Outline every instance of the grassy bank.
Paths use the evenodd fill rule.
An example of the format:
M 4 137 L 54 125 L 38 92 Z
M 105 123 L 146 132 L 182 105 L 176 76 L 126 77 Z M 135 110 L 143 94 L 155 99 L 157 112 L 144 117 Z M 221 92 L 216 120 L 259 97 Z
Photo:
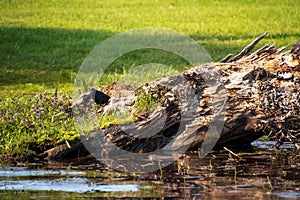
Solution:
M 65 139 L 66 132 L 73 133 L 72 121 L 69 115 L 66 115 L 67 124 L 57 123 L 62 120 L 58 118 L 53 120 L 49 109 L 59 106 L 52 101 L 42 103 L 47 114 L 37 125 L 36 114 L 32 106 L 38 98 L 38 94 L 42 93 L 48 98 L 61 98 L 65 95 L 70 95 L 73 88 L 73 83 L 80 65 L 91 50 L 102 41 L 118 33 L 135 28 L 154 27 L 168 28 L 190 36 L 203 46 L 215 61 L 219 60 L 230 53 L 237 53 L 257 36 L 266 31 L 270 32 L 267 38 L 262 41 L 260 45 L 273 43 L 277 46 L 289 45 L 299 40 L 300 36 L 300 2 L 296 0 L 279 1 L 275 0 L 260 1 L 256 0 L 240 1 L 229 0 L 221 1 L 193 0 L 188 2 L 181 0 L 153 1 L 121 1 L 113 0 L 95 1 L 68 0 L 36 1 L 10 1 L 2 0 L 0 4 L 1 11 L 0 20 L 0 108 L 2 109 L 0 117 L 1 142 L 0 146 L 2 155 L 12 151 L 21 152 L 25 148 L 36 146 L 35 141 L 44 141 L 39 138 L 47 138 L 57 144 Z M 149 62 L 165 61 L 161 53 L 149 52 L 138 52 L 125 55 L 112 64 L 111 69 L 102 81 L 103 85 L 113 80 L 130 67 Z M 178 72 L 189 67 L 183 60 L 169 55 L 165 55 L 168 59 L 164 64 L 173 66 Z M 35 115 L 23 127 L 36 127 L 33 129 L 25 129 L 21 127 L 21 122 L 28 115 Z M 15 119 L 9 119 L 13 113 L 18 113 L 22 107 L 23 115 L 16 115 Z M 61 91 L 61 96 L 55 96 L 55 90 Z M 70 101 L 70 97 L 63 102 Z M 157 60 L 152 58 L 158 56 Z

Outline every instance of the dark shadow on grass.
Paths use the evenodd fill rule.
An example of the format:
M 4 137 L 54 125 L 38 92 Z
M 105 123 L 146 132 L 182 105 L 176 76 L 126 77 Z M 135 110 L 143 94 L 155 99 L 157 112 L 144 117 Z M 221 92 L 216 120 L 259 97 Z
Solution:
M 77 72 L 84 59 L 93 48 L 105 39 L 113 35 L 111 32 L 102 31 L 80 30 L 76 30 L 48 28 L 22 28 L 0 27 L 0 85 L 9 85 L 27 83 L 39 83 L 58 82 L 62 83 L 71 81 L 73 74 Z
M 58 29 L 54 28 L 26 28 L 0 27 L 0 86 L 30 83 L 36 84 L 67 83 L 72 83 L 81 64 L 92 49 L 98 45 L 98 44 L 116 33 L 101 30 L 97 31 L 87 30 Z M 245 45 L 259 35 L 200 35 L 191 35 L 192 38 L 199 42 L 208 53 L 212 56 L 213 60 L 217 61 L 221 59 L 229 53 L 237 53 L 245 46 L 239 42 L 235 42 L 235 40 L 244 40 Z M 133 55 L 123 59 L 119 59 L 111 69 L 121 68 L 127 65 L 131 65 L 144 62 L 138 59 L 144 58 L 147 63 L 147 56 Z M 266 37 L 273 39 L 277 39 L 293 37 L 300 38 L 300 34 L 270 34 Z M 181 61 L 176 58 L 170 57 L 168 64 L 172 64 L 173 60 L 179 66 Z M 155 54 L 149 54 L 150 56 Z

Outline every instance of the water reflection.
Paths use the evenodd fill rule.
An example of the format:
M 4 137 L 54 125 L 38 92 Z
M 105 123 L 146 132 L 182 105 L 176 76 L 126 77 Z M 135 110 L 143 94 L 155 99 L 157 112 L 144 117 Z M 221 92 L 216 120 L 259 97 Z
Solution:
M 60 163 L 60 165 L 54 165 L 42 166 L 36 165 L 20 168 L 2 167 L 0 170 L 0 199 L 64 199 L 75 198 L 110 199 L 144 199 L 229 199 L 233 200 L 238 199 L 300 199 L 300 154 L 289 150 L 289 144 L 282 150 L 275 150 L 269 151 L 270 143 L 265 142 L 254 144 L 256 150 L 252 153 L 239 153 L 240 158 L 238 159 L 226 151 L 214 152 L 201 160 L 196 152 L 189 152 L 176 162 L 169 166 L 154 173 L 144 174 L 129 174 L 121 172 L 112 171 L 93 159 L 84 160 L 80 160 L 76 163 Z M 267 150 L 258 148 L 268 146 Z

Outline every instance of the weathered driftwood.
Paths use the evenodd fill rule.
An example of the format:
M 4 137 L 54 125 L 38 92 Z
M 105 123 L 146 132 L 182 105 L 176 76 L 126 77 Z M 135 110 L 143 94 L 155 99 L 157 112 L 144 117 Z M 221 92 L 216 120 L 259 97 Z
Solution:
M 134 125 L 111 125 L 101 130 L 105 133 L 105 139 L 125 150 L 137 153 L 154 151 L 167 145 L 174 137 L 178 137 L 178 133 L 189 134 L 178 144 L 174 144 L 174 148 L 187 145 L 189 150 L 197 150 L 201 147 L 214 115 L 223 116 L 224 124 L 221 135 L 214 148 L 233 147 L 241 148 L 247 147 L 255 140 L 262 136 L 267 135 L 281 143 L 285 141 L 293 142 L 299 149 L 300 127 L 300 43 L 295 44 L 292 50 L 282 53 L 283 48 L 276 49 L 273 45 L 266 45 L 249 55 L 254 46 L 267 34 L 265 33 L 257 38 L 240 53 L 230 60 L 231 56 L 226 57 L 222 62 L 207 64 L 187 70 L 181 74 L 168 77 L 147 84 L 134 91 L 129 87 L 123 85 L 115 84 L 103 90 L 112 96 L 111 102 L 103 108 L 103 114 L 120 110 L 120 104 L 127 111 L 134 112 L 134 103 L 127 103 L 137 101 L 138 93 L 143 92 L 158 98 L 160 103 L 154 110 L 138 114 Z M 49 154 L 48 159 L 55 158 L 56 155 Z M 211 84 L 210 79 L 219 84 Z M 195 98 L 190 99 L 189 94 Z
M 250 52 L 251 52 L 251 51 L 259 41 L 261 41 L 267 34 L 267 32 L 265 32 L 265 33 L 258 37 L 254 40 L 247 46 L 238 54 L 231 59 L 230 62 L 236 61 L 237 60 L 246 55 Z

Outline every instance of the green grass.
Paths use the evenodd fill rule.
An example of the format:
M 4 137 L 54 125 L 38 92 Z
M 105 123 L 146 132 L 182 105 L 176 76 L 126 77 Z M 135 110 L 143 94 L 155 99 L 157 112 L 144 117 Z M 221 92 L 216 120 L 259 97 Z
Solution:
M 72 141 L 77 139 L 79 135 L 75 132 L 73 124 L 73 119 L 71 116 L 71 102 L 69 96 L 61 93 L 51 94 L 43 93 L 45 94 L 30 95 L 26 95 L 19 97 L 6 98 L 5 100 L 0 100 L 0 156 L 3 155 L 9 160 L 13 158 L 17 160 L 21 160 L 24 158 L 28 158 L 44 151 L 58 144 L 64 143 L 66 141 Z
M 1 9 L 0 24 L 0 85 L 2 90 L 15 85 L 20 85 L 28 83 L 43 85 L 51 89 L 56 88 L 55 83 L 72 84 L 76 74 L 83 60 L 94 47 L 107 38 L 118 33 L 135 28 L 154 27 L 169 28 L 190 36 L 202 45 L 211 55 L 214 60 L 218 60 L 230 53 L 236 53 L 258 35 L 268 30 L 270 35 L 261 43 L 274 43 L 278 46 L 291 44 L 299 40 L 300 32 L 299 12 L 300 2 L 296 0 L 238 1 L 228 0 L 222 1 L 193 0 L 187 2 L 182 0 L 162 1 L 95 1 L 31 1 L 8 1 L 2 0 L 0 4 Z M 141 57 L 131 56 L 124 56 L 113 68 L 122 69 L 140 61 Z
M 108 127 L 112 125 L 121 124 L 125 124 L 129 123 L 134 122 L 134 117 L 128 114 L 131 114 L 129 113 L 123 114 L 113 113 L 109 113 L 111 114 L 106 114 L 100 115 L 98 121 L 99 119 L 99 126 L 100 128 L 104 128 Z
M 159 96 L 155 96 L 149 93 L 145 93 L 144 91 L 140 92 L 139 93 L 137 96 L 137 101 L 134 106 L 137 110 L 137 113 L 134 114 L 137 114 L 150 111 L 151 110 L 157 105 L 159 104 L 160 100 L 161 100 Z
M 1 12 L 0 17 L 0 100 L 2 109 L 7 109 L 6 103 L 13 102 L 10 109 L 15 110 L 19 109 L 15 102 L 16 96 L 20 104 L 29 109 L 24 113 L 31 114 L 30 107 L 26 103 L 29 98 L 35 99 L 37 93 L 49 92 L 53 96 L 56 89 L 66 94 L 71 94 L 76 74 L 81 64 L 92 49 L 106 39 L 114 35 L 134 28 L 155 27 L 168 28 L 190 36 L 206 49 L 213 59 L 217 61 L 230 53 L 237 53 L 257 36 L 268 30 L 269 34 L 258 46 L 274 43 L 278 46 L 291 45 L 300 39 L 300 0 L 268 0 L 264 1 L 254 0 L 239 1 L 235 0 L 197 0 L 185 1 L 181 0 L 151 1 L 142 1 L 134 0 L 130 1 L 104 0 L 100 1 L 66 0 L 53 0 L 45 1 L 41 0 L 29 1 L 3 0 L 0 3 Z M 151 50 L 146 50 L 131 52 L 117 59 L 105 73 L 99 83 L 101 87 L 119 78 L 126 81 L 140 82 L 141 77 L 135 77 L 136 73 L 129 73 L 131 67 L 154 62 L 171 66 L 171 72 L 175 73 L 190 67 L 188 63 L 178 56 L 164 52 Z M 6 123 L 1 117 L 1 130 L 7 130 L 1 136 L 2 151 L 13 147 L 20 138 L 27 141 L 45 137 L 44 132 L 39 129 L 31 136 L 27 138 L 25 133 L 16 120 L 15 130 L 3 129 L 9 125 L 13 129 L 13 125 Z M 149 76 L 142 77 L 143 82 L 160 76 L 158 75 L 168 75 L 169 72 L 158 71 L 155 77 Z M 53 130 L 51 134 L 55 133 L 54 126 L 49 123 L 49 116 L 44 120 L 49 130 Z M 62 132 L 67 130 L 63 125 L 57 128 Z M 56 140 L 60 142 L 63 138 L 61 133 Z M 52 106 L 52 104 L 45 104 L 45 110 Z M 9 142 L 10 146 L 5 146 L 5 142 Z

